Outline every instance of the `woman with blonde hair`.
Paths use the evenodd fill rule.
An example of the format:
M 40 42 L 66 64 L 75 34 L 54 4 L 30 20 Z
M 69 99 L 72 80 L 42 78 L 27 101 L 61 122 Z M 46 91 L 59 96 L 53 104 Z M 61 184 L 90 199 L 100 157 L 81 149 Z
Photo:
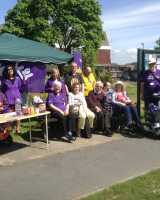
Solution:
M 54 89 L 53 90 L 53 85 L 55 81 L 60 81 L 62 85 L 62 89 L 61 89 L 63 93 L 67 94 L 68 92 L 67 86 L 65 84 L 64 80 L 61 80 L 60 75 L 59 69 L 55 67 L 55 68 L 52 69 L 50 78 L 48 79 L 45 87 L 45 91 L 48 93 L 52 93 Z
M 93 112 L 87 107 L 87 103 L 83 94 L 80 90 L 80 84 L 78 83 L 73 83 L 72 88 L 72 92 L 69 93 L 69 101 L 70 113 L 69 115 L 70 119 L 76 114 L 78 118 L 78 136 L 80 131 L 83 134 L 85 134 L 87 138 L 91 137 L 91 132 L 89 129 L 87 134 L 87 130 L 85 130 L 85 124 L 87 119 L 88 121 L 90 130 L 91 128 L 92 130 L 93 126 L 94 118 L 95 116 Z M 72 125 L 75 125 L 75 123 L 72 122 Z M 86 131 L 86 133 L 83 132 Z
M 113 101 L 115 108 L 115 113 L 116 111 L 116 110 L 124 112 L 126 116 L 126 123 L 125 125 L 127 129 L 132 123 L 134 119 L 134 122 L 135 120 L 137 126 L 141 126 L 140 118 L 139 117 L 137 111 L 136 106 L 127 95 L 127 93 L 124 87 L 124 83 L 121 81 L 117 81 L 115 84 L 115 86 L 113 94 Z

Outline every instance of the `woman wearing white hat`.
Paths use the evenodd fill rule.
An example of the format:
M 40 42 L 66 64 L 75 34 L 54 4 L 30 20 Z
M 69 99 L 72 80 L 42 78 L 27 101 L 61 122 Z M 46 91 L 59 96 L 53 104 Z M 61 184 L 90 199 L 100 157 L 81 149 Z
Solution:
M 126 92 L 124 88 L 124 85 L 122 81 L 117 81 L 115 84 L 115 88 L 113 94 L 113 102 L 115 106 L 115 112 L 120 109 L 120 111 L 124 112 L 126 116 L 126 122 L 125 126 L 128 128 L 132 123 L 133 119 L 136 122 L 137 126 L 140 126 L 141 124 L 137 111 L 136 107 L 132 102 L 130 98 L 128 97 Z
M 150 59 L 148 64 L 149 68 L 149 69 L 144 72 L 141 79 L 141 99 L 144 100 L 145 104 L 145 107 L 147 110 L 150 103 L 158 104 L 158 100 L 152 95 L 155 93 L 160 93 L 160 70 L 158 69 L 157 68 L 157 62 L 156 58 L 152 57 L 152 59 Z

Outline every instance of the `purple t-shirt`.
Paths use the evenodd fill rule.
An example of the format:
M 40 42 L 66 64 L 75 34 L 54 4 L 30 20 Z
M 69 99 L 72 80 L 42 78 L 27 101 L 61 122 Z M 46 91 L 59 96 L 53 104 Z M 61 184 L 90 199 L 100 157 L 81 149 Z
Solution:
M 63 111 L 65 111 L 67 103 L 67 96 L 63 93 L 62 92 L 58 95 L 52 92 L 53 93 L 49 93 L 48 96 L 47 101 L 47 105 L 52 104 Z
M 2 81 L 2 89 L 7 99 L 8 104 L 10 105 L 14 105 L 17 98 L 20 98 L 21 100 L 21 92 L 20 92 L 22 88 L 22 82 L 20 78 L 19 77 L 15 77 L 15 79 L 13 80 L 6 79 Z
M 55 81 L 56 80 L 54 80 L 51 78 L 50 77 L 47 81 L 45 88 L 45 91 L 48 93 L 52 92 L 51 93 L 53 92 L 51 88 L 52 88 Z M 66 90 L 64 81 L 62 80 L 60 80 L 61 84 L 62 84 L 62 88 L 61 92 L 65 94 L 66 94 Z
M 160 92 L 160 70 L 157 70 L 153 72 L 150 70 L 146 70 L 143 75 L 142 78 L 142 82 L 144 82 L 144 96 L 147 97 L 154 93 L 156 93 Z

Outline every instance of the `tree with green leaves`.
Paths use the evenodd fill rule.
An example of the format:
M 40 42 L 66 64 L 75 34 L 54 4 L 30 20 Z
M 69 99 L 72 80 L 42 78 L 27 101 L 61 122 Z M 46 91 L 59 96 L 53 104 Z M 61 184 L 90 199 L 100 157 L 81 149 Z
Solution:
M 155 47 L 156 50 L 160 50 L 160 37 L 156 42 L 156 46 Z
M 83 53 L 85 58 L 89 57 L 94 58 L 96 50 L 99 46 L 104 36 L 102 29 L 102 23 L 100 17 L 101 13 L 101 9 L 100 5 L 97 0 L 33 0 L 18 0 L 17 4 L 15 5 L 13 9 L 9 10 L 5 19 L 5 23 L 3 27 L 3 32 L 7 32 L 34 40 L 47 43 L 52 46 L 58 44 L 60 48 L 68 52 L 71 52 L 71 50 L 79 48 L 80 46 L 84 46 Z M 88 56 L 90 52 L 92 55 Z

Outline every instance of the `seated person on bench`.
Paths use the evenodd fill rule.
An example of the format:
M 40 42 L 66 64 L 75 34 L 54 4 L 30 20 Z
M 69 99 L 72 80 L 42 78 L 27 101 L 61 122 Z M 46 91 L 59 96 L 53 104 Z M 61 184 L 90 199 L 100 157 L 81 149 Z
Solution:
M 154 96 L 155 92 L 156 93 L 160 95 L 160 70 L 157 69 L 157 63 L 156 58 L 151 58 L 149 62 L 149 69 L 144 72 L 141 78 L 141 99 L 144 100 L 145 105 L 145 109 L 148 110 L 149 106 L 150 103 L 154 103 L 155 105 L 159 105 L 158 104 L 159 99 Z
M 88 120 L 89 124 L 89 129 L 93 129 L 93 124 L 95 116 L 93 112 L 87 107 L 87 103 L 85 98 L 83 94 L 80 90 L 80 84 L 78 83 L 73 83 L 72 88 L 72 92 L 69 93 L 69 100 L 70 112 L 69 116 L 70 120 L 71 123 L 70 128 L 72 125 L 72 130 L 76 132 L 75 127 L 75 122 L 74 124 L 72 120 L 71 122 L 71 119 L 75 121 L 76 115 L 78 119 L 78 127 L 77 136 L 80 136 L 80 132 L 83 135 L 85 127 L 86 120 Z M 87 133 L 86 132 L 86 137 L 91 137 L 91 134 Z M 88 132 L 91 132 L 91 130 L 88 130 Z
M 119 110 L 125 113 L 126 120 L 125 127 L 125 128 L 129 128 L 132 123 L 133 119 L 134 120 L 137 126 L 141 126 L 141 124 L 137 111 L 135 104 L 133 104 L 129 97 L 127 95 L 126 91 L 124 89 L 124 85 L 122 81 L 117 81 L 115 84 L 115 89 L 113 93 L 113 103 L 115 108 L 115 112 L 119 113 L 118 112 Z
M 52 113 L 52 116 L 57 119 L 62 121 L 63 123 L 65 135 L 68 138 L 66 139 L 72 140 L 72 135 L 69 135 L 67 123 L 68 119 L 69 111 L 69 106 L 67 96 L 66 94 L 62 92 L 62 83 L 59 81 L 54 81 L 53 86 L 53 92 L 48 94 L 47 102 L 47 106 Z

